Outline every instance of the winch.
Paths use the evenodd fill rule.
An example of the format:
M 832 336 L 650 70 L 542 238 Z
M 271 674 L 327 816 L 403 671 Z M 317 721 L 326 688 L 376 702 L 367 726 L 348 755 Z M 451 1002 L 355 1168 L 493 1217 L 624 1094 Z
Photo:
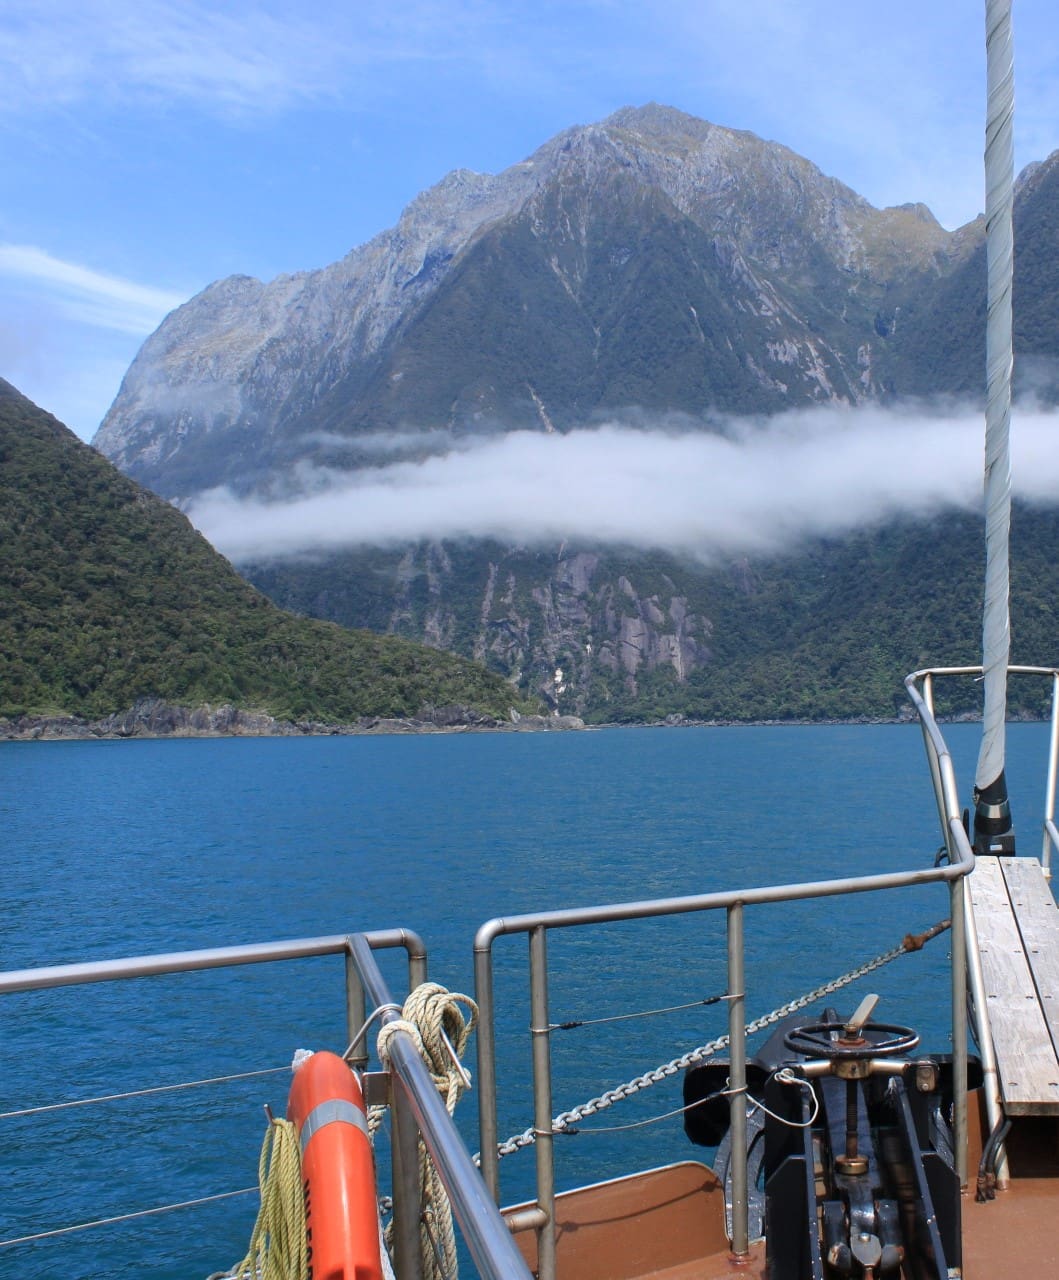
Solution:
M 960 1188 L 951 1139 L 952 1061 L 947 1055 L 912 1056 L 920 1037 L 909 1027 L 871 1021 L 879 997 L 871 995 L 845 1020 L 830 1008 L 818 1021 L 786 1020 L 747 1066 L 747 1145 L 750 1156 L 751 1231 L 765 1237 L 769 1280 L 884 1280 L 912 1274 L 919 1280 L 945 1280 L 960 1267 Z M 684 1079 L 685 1130 L 693 1142 L 718 1148 L 715 1169 L 727 1179 L 729 1140 L 728 1063 L 719 1060 L 688 1070 Z M 972 1063 L 970 1086 L 980 1085 L 980 1066 Z

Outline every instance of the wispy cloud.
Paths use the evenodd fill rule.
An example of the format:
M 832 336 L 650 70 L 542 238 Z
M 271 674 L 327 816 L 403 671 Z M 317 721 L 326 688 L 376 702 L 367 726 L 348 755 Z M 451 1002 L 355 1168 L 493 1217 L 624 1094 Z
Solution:
M 0 244 L 0 279 L 6 278 L 9 284 L 31 292 L 37 304 L 43 301 L 55 306 L 70 318 L 87 325 L 142 336 L 151 332 L 167 313 L 187 300 L 183 295 L 142 285 L 59 259 L 40 248 L 28 245 Z
M 194 0 L 11 0 L 0 37 L 0 69 L 6 89 L 0 111 L 45 106 L 66 106 L 84 100 L 153 102 L 162 106 L 193 104 L 213 113 L 232 114 L 262 112 L 269 116 L 294 106 L 329 101 L 367 81 L 375 87 L 394 65 L 444 61 L 489 63 L 495 43 L 505 44 L 511 33 L 504 5 L 486 0 L 410 0 L 398 7 L 375 0 L 353 6 L 325 0 L 309 9 L 291 0 L 254 0 L 223 7 Z
M 287 107 L 293 99 L 313 99 L 325 93 L 336 54 L 327 48 L 320 24 L 274 13 L 270 6 L 257 4 L 228 11 L 192 0 L 181 4 L 152 0 L 130 5 L 119 0 L 41 0 L 16 0 L 9 9 L 0 43 L 0 67 L 3 71 L 7 109 L 18 110 L 33 106 L 67 106 L 89 97 L 114 102 L 149 99 L 161 103 L 194 100 L 228 108 Z
M 238 499 L 225 490 L 200 495 L 189 507 L 191 520 L 221 551 L 237 561 L 319 553 L 357 545 L 393 545 L 424 538 L 488 537 L 523 546 L 567 540 L 666 549 L 708 560 L 721 554 L 775 552 L 808 537 L 842 533 L 899 515 L 922 515 L 948 508 L 972 508 L 979 500 L 982 476 L 980 419 L 975 414 L 939 416 L 868 409 L 853 412 L 815 411 L 791 413 L 764 425 L 733 422 L 725 435 L 648 431 L 612 426 L 560 436 L 517 432 L 418 463 L 400 462 L 355 473 L 316 472 L 306 496 L 278 503 Z M 1036 500 L 1059 500 L 1059 451 L 1054 450 L 1055 416 L 1024 412 L 1019 418 L 1021 493 Z

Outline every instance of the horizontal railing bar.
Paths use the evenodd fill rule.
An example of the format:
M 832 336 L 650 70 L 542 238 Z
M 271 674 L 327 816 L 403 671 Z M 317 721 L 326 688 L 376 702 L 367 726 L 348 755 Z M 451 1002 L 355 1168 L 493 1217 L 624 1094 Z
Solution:
M 940 667 L 923 669 L 912 673 L 906 678 L 906 685 L 911 681 L 918 681 L 928 676 L 951 676 L 982 675 L 983 669 L 981 665 L 974 666 Z M 1059 668 L 1022 665 L 1009 665 L 1007 669 L 1009 674 L 1046 675 L 1059 676 Z
M 0 973 L 0 993 L 57 988 L 61 986 L 76 985 L 306 958 L 348 952 L 348 934 L 339 934 L 274 943 L 253 944 L 25 969 Z M 426 955 L 421 937 L 406 928 L 364 933 L 370 948 L 406 947 L 412 960 Z
M 967 874 L 973 866 L 973 855 L 965 838 L 956 863 L 941 867 L 828 880 L 716 892 L 708 894 L 638 901 L 583 908 L 568 908 L 489 920 L 478 929 L 475 941 L 475 952 L 490 951 L 492 941 L 499 936 L 525 932 L 541 927 L 553 929 L 590 924 L 599 924 L 726 909 L 737 904 L 748 906 L 871 892 L 949 881 Z

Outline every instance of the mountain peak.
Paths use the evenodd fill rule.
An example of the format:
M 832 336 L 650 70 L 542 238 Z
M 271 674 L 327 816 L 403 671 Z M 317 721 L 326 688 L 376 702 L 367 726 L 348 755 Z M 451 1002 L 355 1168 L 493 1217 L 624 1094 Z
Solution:
M 667 105 L 651 102 L 640 107 L 624 106 L 601 122 L 601 127 L 621 129 L 655 139 L 661 139 L 705 141 L 718 126 Z
M 568 129 L 498 175 L 455 169 L 407 205 L 398 222 L 329 267 L 268 282 L 236 276 L 212 286 L 172 315 L 142 348 L 94 442 L 109 458 L 170 495 L 186 495 L 208 482 L 252 487 L 311 447 L 313 431 L 348 437 L 408 425 L 450 431 L 574 426 L 604 409 L 652 405 L 691 413 L 743 404 L 776 410 L 805 401 L 854 400 L 878 393 L 873 352 L 879 344 L 876 312 L 886 292 L 914 271 L 936 272 L 950 250 L 950 236 L 919 209 L 880 211 L 785 146 L 654 103 L 624 107 L 598 123 Z M 652 358 L 643 353 L 646 332 L 658 346 Z

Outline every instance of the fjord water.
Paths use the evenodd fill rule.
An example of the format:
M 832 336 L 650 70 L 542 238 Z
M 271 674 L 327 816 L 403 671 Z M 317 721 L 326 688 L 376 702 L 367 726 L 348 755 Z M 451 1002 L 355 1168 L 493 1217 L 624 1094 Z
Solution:
M 0 802 L 4 839 L 2 969 L 405 926 L 425 937 L 433 980 L 470 993 L 473 932 L 493 915 L 931 865 L 940 837 L 918 729 L 896 725 L 612 730 L 578 733 L 0 744 Z M 4 997 L 0 1112 L 286 1065 L 296 1047 L 345 1048 L 342 962 L 334 957 Z M 282 1114 L 289 1076 L 280 1071 L 246 1081 L 0 1120 L 0 1241 L 255 1185 L 265 1102 Z M 550 941 L 552 1021 L 574 1020 L 698 1001 L 725 990 L 723 921 L 716 914 L 552 934 Z M 747 1013 L 753 1018 L 876 955 L 949 914 L 944 890 L 927 889 L 748 911 Z M 0 1274 L 30 1277 L 202 1277 L 241 1258 L 254 1219 L 255 1194 L 0 1249 Z M 720 1005 L 555 1034 L 555 1110 L 565 1109 L 723 1033 L 726 1006 Z M 685 1142 L 679 1116 L 617 1133 L 588 1131 L 651 1118 L 680 1106 L 679 1077 L 596 1117 L 556 1145 L 561 1186 L 703 1154 Z M 881 1019 L 918 1025 L 928 1048 L 946 1049 L 947 935 L 832 997 L 843 1012 L 870 990 L 882 992 Z M 500 1123 L 503 1136 L 531 1125 L 524 939 L 498 941 Z M 1047 727 L 1020 724 L 1008 729 L 1013 800 L 1024 852 L 1037 855 Z M 533 1156 L 526 1151 L 502 1162 L 505 1200 L 529 1195 Z M 968 795 L 978 728 L 960 725 L 947 731 Z M 391 954 L 383 964 L 396 991 L 402 968 Z M 462 1103 L 467 1134 L 472 1134 L 474 1096 Z

